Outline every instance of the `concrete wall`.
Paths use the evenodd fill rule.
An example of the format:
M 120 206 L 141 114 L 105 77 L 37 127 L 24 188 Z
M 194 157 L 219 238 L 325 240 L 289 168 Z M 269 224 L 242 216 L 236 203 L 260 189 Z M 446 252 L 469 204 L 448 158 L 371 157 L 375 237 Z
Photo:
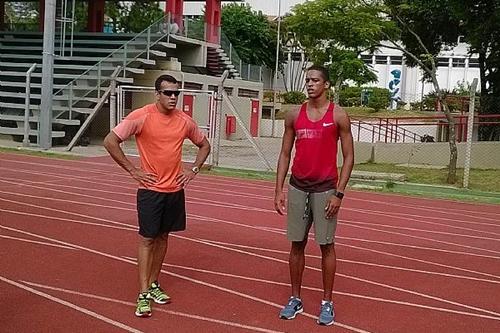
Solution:
M 252 82 L 248 81 L 227 79 L 224 84 L 225 89 L 233 91 L 228 92 L 229 97 L 238 112 L 243 123 L 249 128 L 251 114 L 252 98 L 238 96 L 240 89 L 252 90 L 258 92 L 256 100 L 262 101 L 263 94 L 262 83 Z M 209 90 L 220 83 L 220 78 L 216 77 L 168 70 L 148 70 L 145 74 L 137 77 L 134 81 L 134 86 L 154 87 L 154 83 L 157 77 L 164 74 L 168 74 L 173 76 L 181 82 L 181 86 L 186 82 L 202 84 L 202 90 Z M 208 95 L 204 94 L 194 94 L 193 116 L 194 120 L 201 126 L 207 126 L 209 122 L 209 102 Z M 226 115 L 233 115 L 225 101 L 222 105 L 221 134 L 221 138 L 235 140 L 246 137 L 241 127 L 237 124 L 236 133 L 226 136 Z M 154 93 L 144 93 L 134 93 L 132 99 L 132 108 L 134 109 L 155 101 Z M 259 120 L 261 119 L 262 107 L 262 102 L 259 103 Z M 182 94 L 178 102 L 178 108 L 182 108 Z
M 374 143 L 374 162 L 379 163 L 406 164 L 418 164 L 436 166 L 447 166 L 449 162 L 450 152 L 448 143 L 444 142 L 439 142 L 435 143 Z M 471 167 L 483 169 L 500 169 L 500 142 L 474 142 L 472 145 L 472 150 Z M 465 157 L 466 143 L 457 143 L 458 156 L 457 167 L 463 167 Z

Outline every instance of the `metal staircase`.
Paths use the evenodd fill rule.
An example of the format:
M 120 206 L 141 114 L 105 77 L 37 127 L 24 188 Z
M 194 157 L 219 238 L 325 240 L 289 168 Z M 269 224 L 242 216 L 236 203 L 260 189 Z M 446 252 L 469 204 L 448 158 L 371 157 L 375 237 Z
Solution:
M 69 42 L 56 38 L 53 81 L 54 87 L 53 104 L 52 137 L 67 137 L 67 141 L 73 140 L 67 134 L 69 127 L 78 127 L 104 105 L 110 87 L 112 73 L 118 76 L 114 79 L 119 83 L 133 84 L 133 75 L 143 74 L 145 66 L 154 66 L 157 59 L 165 58 L 171 50 L 176 48 L 175 44 L 169 43 L 168 15 L 138 34 L 75 34 L 69 48 Z M 24 124 L 28 118 L 29 126 L 28 135 L 35 139 L 38 134 L 38 122 L 41 98 L 42 54 L 43 39 L 41 33 L 24 33 L 0 32 L 0 134 L 9 134 L 20 140 L 25 131 Z M 27 72 L 31 67 L 32 71 L 27 86 Z M 72 128 L 71 133 L 76 132 Z

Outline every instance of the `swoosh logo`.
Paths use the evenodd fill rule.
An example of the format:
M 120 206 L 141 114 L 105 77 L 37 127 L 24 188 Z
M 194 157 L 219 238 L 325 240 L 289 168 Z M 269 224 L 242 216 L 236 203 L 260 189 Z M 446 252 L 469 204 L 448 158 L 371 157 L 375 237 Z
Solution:
M 334 123 L 323 123 L 323 127 L 328 127 L 334 125 Z

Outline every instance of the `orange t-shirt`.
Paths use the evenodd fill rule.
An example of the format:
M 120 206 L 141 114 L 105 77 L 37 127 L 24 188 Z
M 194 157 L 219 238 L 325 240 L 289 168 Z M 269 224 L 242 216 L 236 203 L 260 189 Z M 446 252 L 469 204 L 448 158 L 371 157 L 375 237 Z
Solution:
M 178 109 L 167 115 L 160 112 L 155 104 L 150 104 L 132 112 L 119 124 L 112 130 L 122 141 L 127 139 L 134 134 L 139 152 L 141 167 L 145 172 L 156 174 L 158 180 L 156 184 L 146 186 L 146 188 L 152 190 L 160 192 L 174 192 L 178 191 L 182 188 L 176 184 L 176 176 L 181 173 L 182 164 L 181 160 L 182 156 L 182 146 L 186 137 L 196 145 L 201 144 L 205 136 L 199 129 L 194 120 Z

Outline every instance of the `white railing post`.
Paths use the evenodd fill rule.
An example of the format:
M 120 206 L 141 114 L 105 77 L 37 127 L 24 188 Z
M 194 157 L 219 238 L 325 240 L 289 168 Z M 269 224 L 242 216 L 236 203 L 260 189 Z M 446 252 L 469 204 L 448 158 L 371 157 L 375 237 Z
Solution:
M 28 70 L 26 73 L 26 80 L 25 103 L 24 125 L 24 129 L 23 146 L 26 146 L 25 147 L 29 146 L 30 140 L 29 141 L 30 124 L 29 120 L 30 112 L 30 91 L 31 75 L 32 73 L 35 69 L 37 65 L 35 62 Z
M 475 78 L 472 83 L 470 89 L 469 112 L 468 116 L 467 131 L 467 137 L 465 157 L 464 171 L 463 180 L 463 187 L 468 189 L 469 183 L 470 170 L 471 160 L 471 151 L 472 147 L 473 133 L 475 101 L 475 95 L 479 79 Z

